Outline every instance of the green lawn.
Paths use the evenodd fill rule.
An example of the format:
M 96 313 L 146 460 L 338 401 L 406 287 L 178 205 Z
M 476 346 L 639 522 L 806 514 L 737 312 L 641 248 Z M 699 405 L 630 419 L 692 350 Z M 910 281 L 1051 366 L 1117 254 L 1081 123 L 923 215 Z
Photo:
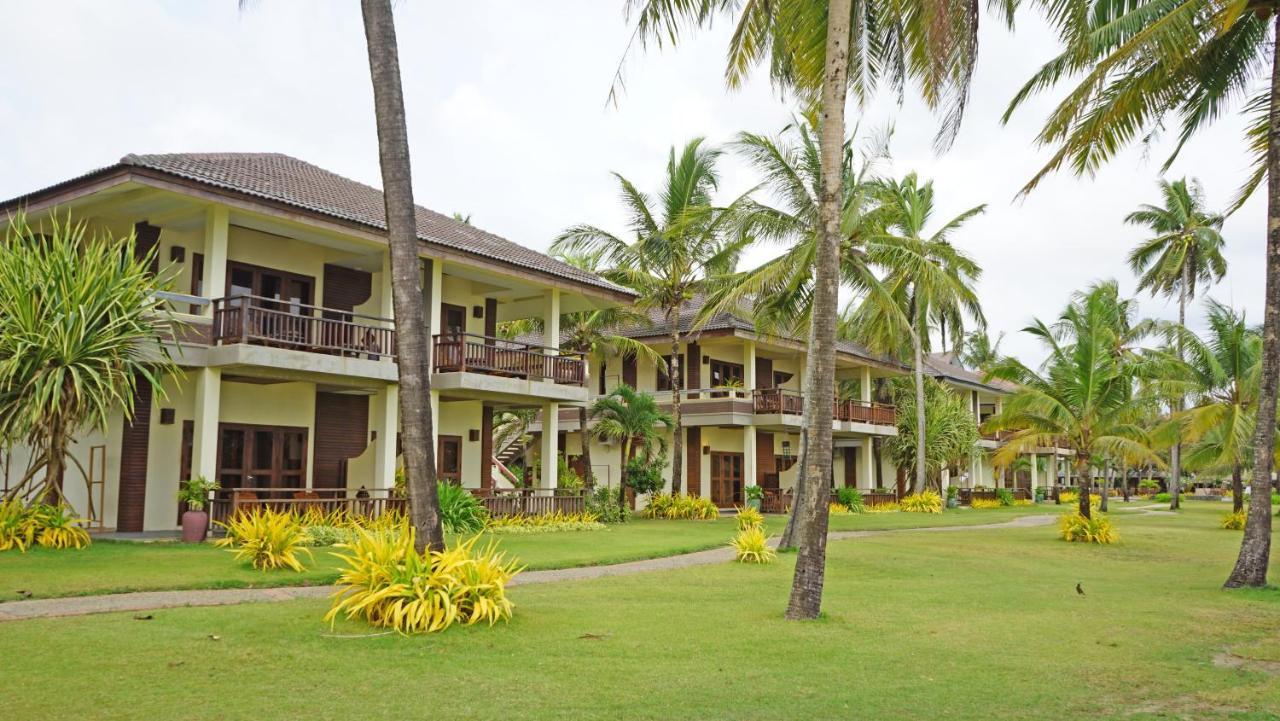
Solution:
M 18 591 L 26 591 L 38 598 L 145 590 L 250 587 L 327 584 L 336 579 L 336 564 L 329 549 L 313 548 L 314 561 L 303 558 L 309 569 L 302 574 L 290 571 L 260 572 L 234 561 L 230 552 L 210 546 L 166 543 L 99 542 L 82 551 L 54 551 L 36 548 L 25 554 L 10 552 L 0 554 L 0 602 L 19 599 Z M 715 521 L 659 521 L 637 520 L 601 531 L 501 536 L 501 545 L 531 570 L 607 564 L 686 553 L 724 545 L 734 532 L 734 519 L 726 518 Z M 895 513 L 832 517 L 832 530 L 869 529 L 999 522 L 1027 512 L 1052 512 L 1055 507 L 1046 505 L 1037 510 L 1025 507 L 979 511 L 962 510 L 936 515 Z M 786 521 L 782 516 L 769 516 L 767 525 L 772 533 L 780 533 Z
M 596 580 L 514 588 L 515 619 L 492 628 L 460 628 L 432 637 L 379 636 L 360 624 L 342 622 L 333 631 L 319 620 L 328 604 L 316 601 L 157 611 L 145 622 L 124 614 L 0 624 L 0 658 L 21 659 L 22 682 L 0 686 L 0 706 L 12 718 L 124 719 L 173 716 L 197 719 L 309 718 L 650 719 L 1277 719 L 1280 699 L 1280 592 L 1227 592 L 1218 588 L 1232 563 L 1240 534 L 1216 529 L 1219 507 L 1193 507 L 1173 517 L 1115 513 L 1123 543 L 1113 547 L 1089 547 L 1057 541 L 1051 527 L 889 535 L 831 543 L 824 619 L 806 624 L 781 620 L 791 578 L 792 555 L 767 568 L 727 564 Z M 1243 669 L 1215 665 L 1221 654 L 1235 654 Z

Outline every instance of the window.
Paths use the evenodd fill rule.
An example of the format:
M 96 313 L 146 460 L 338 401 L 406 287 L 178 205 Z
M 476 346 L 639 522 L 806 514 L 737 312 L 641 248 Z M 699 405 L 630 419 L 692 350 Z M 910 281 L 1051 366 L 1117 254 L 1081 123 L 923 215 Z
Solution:
M 461 468 L 462 440 L 460 436 L 442 436 L 438 438 L 437 469 L 437 476 L 442 479 L 461 484 Z
M 674 367 L 678 369 L 680 374 L 681 388 L 688 389 L 688 380 L 684 368 L 684 354 L 677 356 L 663 356 L 669 367 Z M 669 374 L 661 367 L 656 368 L 656 390 L 661 391 L 668 391 L 672 390 L 671 380 Z
M 441 303 L 441 334 L 449 336 L 458 335 L 466 334 L 466 309 L 462 306 Z
M 731 363 L 712 359 L 710 363 L 711 387 L 715 388 L 724 387 L 744 387 L 744 368 L 742 364 Z
M 200 253 L 193 253 L 191 266 L 190 295 L 198 297 L 203 297 L 204 291 L 203 283 L 204 265 L 204 255 Z M 201 307 L 196 305 L 190 305 L 189 312 L 194 315 L 201 313 Z

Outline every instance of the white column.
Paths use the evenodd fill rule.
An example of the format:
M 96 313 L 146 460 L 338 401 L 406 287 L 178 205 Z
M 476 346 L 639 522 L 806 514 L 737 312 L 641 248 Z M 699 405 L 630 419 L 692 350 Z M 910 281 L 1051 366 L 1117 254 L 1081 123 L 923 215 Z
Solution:
M 543 345 L 551 349 L 558 349 L 560 340 L 560 290 L 555 287 L 546 292 L 545 296 L 543 321 L 544 327 L 544 336 Z
M 875 487 L 875 469 L 873 447 L 873 438 L 869 436 L 863 439 L 862 445 L 859 451 L 859 459 L 860 467 L 858 473 L 858 487 L 862 489 L 871 489 Z
M 1038 455 L 1032 452 L 1031 456 L 1030 485 L 1030 490 L 1034 499 L 1034 490 L 1039 486 L 1038 469 Z
M 214 205 L 205 210 L 202 291 L 205 298 L 218 298 L 225 296 L 226 270 L 228 254 L 229 212 L 226 206 Z M 205 307 L 204 315 L 212 316 L 213 309 L 211 305 Z
M 872 400 L 872 379 L 870 366 L 863 366 L 861 369 L 860 384 L 860 399 L 865 403 L 870 403 Z
M 202 476 L 211 481 L 218 481 L 218 464 L 217 460 L 218 432 L 220 413 L 220 394 L 221 370 L 216 368 L 200 368 L 193 371 L 195 400 L 194 407 L 192 456 L 191 469 L 193 476 Z
M 750 398 L 751 393 L 756 387 L 756 345 L 754 341 L 745 341 L 743 345 L 744 389 Z
M 557 470 L 558 444 L 559 427 L 558 422 L 558 414 L 559 404 L 555 402 L 545 402 L 542 408 L 541 475 L 542 479 L 541 488 L 556 488 L 558 484 Z
M 743 466 L 744 486 L 750 486 L 757 485 L 757 462 L 756 427 L 746 425 L 743 429 L 744 434 L 743 438 L 744 460 Z M 745 503 L 745 499 L 738 499 L 738 503 Z
M 374 476 L 372 480 L 374 488 L 390 488 L 394 486 L 396 467 L 396 443 L 399 425 L 398 418 L 398 386 L 393 384 L 387 386 L 379 393 L 373 406 L 376 412 L 371 422 L 377 437 L 373 440 L 374 450 Z
M 943 496 L 945 496 L 946 492 L 950 485 L 950 472 L 949 468 L 942 468 L 940 474 L 940 488 Z

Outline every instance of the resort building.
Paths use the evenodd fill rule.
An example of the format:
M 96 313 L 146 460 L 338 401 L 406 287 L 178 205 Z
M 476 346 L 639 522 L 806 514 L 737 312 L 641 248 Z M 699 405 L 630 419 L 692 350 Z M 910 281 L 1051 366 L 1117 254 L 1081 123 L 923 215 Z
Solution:
M 174 529 L 180 522 L 176 494 L 180 480 L 201 475 L 220 482 L 224 499 L 237 492 L 274 497 L 327 493 L 362 493 L 374 503 L 394 485 L 398 452 L 397 348 L 381 192 L 284 154 L 219 154 L 126 155 L 118 163 L 0 204 L 0 218 L 24 209 L 35 224 L 55 213 L 122 238 L 135 232 L 140 253 L 156 249 L 153 271 L 175 291 L 164 296 L 181 327 L 168 345 L 181 371 L 154 394 L 144 386 L 129 424 L 117 413 L 106 430 L 78 439 L 73 453 L 89 477 L 85 483 L 73 464 L 62 484 L 74 508 L 98 527 L 127 531 Z M 530 249 L 421 207 L 417 213 L 422 292 L 434 335 L 430 402 L 438 433 L 436 455 L 440 477 L 483 488 L 492 485 L 492 424 L 495 411 L 534 407 L 550 418 L 588 400 L 584 360 L 558 351 L 560 314 L 634 301 L 633 293 Z M 541 343 L 523 343 L 497 339 L 497 323 L 538 317 L 547 329 Z M 0 491 L 22 476 L 30 458 L 20 448 L 4 449 Z M 542 483 L 555 486 L 558 435 L 544 438 Z

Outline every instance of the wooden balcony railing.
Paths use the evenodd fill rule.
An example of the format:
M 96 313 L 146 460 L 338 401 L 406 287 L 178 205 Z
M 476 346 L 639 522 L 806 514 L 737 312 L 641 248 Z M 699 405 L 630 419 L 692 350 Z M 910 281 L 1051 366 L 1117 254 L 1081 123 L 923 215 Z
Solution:
M 434 336 L 433 364 L 435 372 L 466 372 L 533 380 L 548 380 L 559 384 L 582 386 L 585 379 L 585 367 L 581 357 L 552 348 L 475 334 L 443 334 Z
M 833 418 L 839 421 L 868 423 L 878 425 L 895 425 L 895 412 L 892 406 L 853 400 L 842 400 L 836 399 L 833 411 Z M 777 413 L 799 415 L 803 413 L 804 398 L 802 394 L 794 391 L 773 388 L 755 390 L 753 396 L 755 413 L 768 414 Z
M 224 523 L 238 512 L 251 512 L 256 508 L 269 508 L 279 511 L 292 511 L 303 513 L 311 509 L 326 513 L 341 511 L 353 517 L 375 518 L 390 512 L 408 513 L 407 499 L 394 493 L 393 489 L 335 489 L 227 488 L 211 493 L 209 508 L 211 520 Z M 519 514 L 539 515 L 557 512 L 580 513 L 586 509 L 586 490 L 573 491 L 554 489 L 469 489 L 492 516 L 499 517 Z
M 789 511 L 794 498 L 794 489 L 765 489 L 761 509 L 765 513 L 785 513 Z M 860 489 L 864 505 L 870 507 L 896 503 L 898 499 L 896 492 L 890 490 L 883 492 L 872 490 Z M 829 489 L 825 491 L 829 494 L 828 502 L 835 501 L 837 489 Z
M 214 300 L 212 337 L 214 345 L 244 343 L 250 343 L 375 360 L 394 360 L 396 353 L 396 335 L 393 320 L 252 295 L 235 295 Z
M 580 513 L 586 510 L 586 491 L 579 490 L 575 491 L 556 489 L 519 488 L 515 489 L 471 489 L 472 494 L 476 496 L 485 507 L 490 516 L 501 517 L 521 514 L 528 515 L 543 515 L 557 512 L 570 513 Z

